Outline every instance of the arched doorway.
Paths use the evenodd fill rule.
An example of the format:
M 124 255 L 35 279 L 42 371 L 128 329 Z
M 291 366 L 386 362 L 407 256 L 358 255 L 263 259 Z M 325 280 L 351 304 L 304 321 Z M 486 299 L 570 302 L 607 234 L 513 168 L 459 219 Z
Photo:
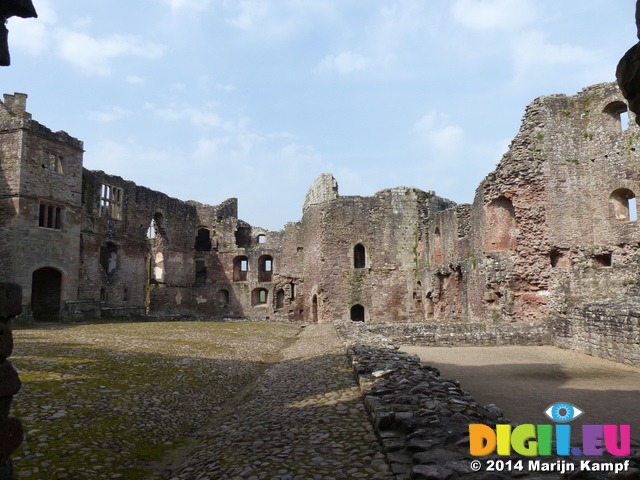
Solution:
M 365 320 L 365 308 L 361 305 L 358 304 L 351 307 L 350 316 L 350 317 L 352 321 L 364 322 Z
M 58 321 L 61 304 L 61 292 L 62 276 L 61 272 L 53 268 L 48 267 L 44 267 L 33 272 L 32 281 L 32 289 L 31 304 L 33 315 L 35 321 Z

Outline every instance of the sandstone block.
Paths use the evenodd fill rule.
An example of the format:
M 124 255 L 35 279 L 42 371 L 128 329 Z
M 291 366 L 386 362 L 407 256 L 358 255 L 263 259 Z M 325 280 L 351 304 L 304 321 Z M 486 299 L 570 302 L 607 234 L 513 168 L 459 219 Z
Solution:
M 21 382 L 17 373 L 10 361 L 6 360 L 0 364 L 0 397 L 5 397 L 14 395 L 21 389 Z
M 18 419 L 11 417 L 0 423 L 0 458 L 5 458 L 12 454 L 21 444 L 24 439 L 24 432 L 22 424 Z
M 12 354 L 13 345 L 13 341 L 12 332 L 8 325 L 0 324 L 0 361 L 4 360 Z

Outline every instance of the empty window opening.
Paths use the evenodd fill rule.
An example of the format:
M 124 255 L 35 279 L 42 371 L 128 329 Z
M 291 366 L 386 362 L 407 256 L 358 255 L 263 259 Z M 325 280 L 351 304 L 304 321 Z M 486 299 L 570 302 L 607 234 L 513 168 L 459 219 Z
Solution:
M 107 300 L 107 295 L 106 290 L 105 288 L 101 288 L 100 291 L 100 301 L 102 302 L 106 302 Z
M 304 249 L 303 247 L 297 247 L 297 253 L 303 253 Z
M 229 291 L 225 289 L 221 289 L 218 293 L 218 296 L 219 304 L 224 307 L 229 305 L 230 297 Z
M 312 299 L 311 312 L 312 322 L 317 324 L 318 320 L 318 300 L 317 295 L 313 295 Z
M 365 320 L 365 308 L 361 305 L 358 304 L 351 307 L 350 317 L 352 321 L 364 322 Z
M 235 233 L 236 246 L 240 248 L 246 248 L 251 246 L 251 227 L 238 227 Z
M 111 242 L 107 242 L 106 245 L 100 247 L 100 263 L 109 279 L 117 267 L 118 257 L 118 246 Z
M 279 289 L 276 294 L 276 309 L 280 309 L 284 308 L 285 293 L 283 289 Z
M 257 240 L 259 244 L 263 244 L 266 243 L 266 236 L 264 234 L 260 234 L 259 236 L 258 234 Z
M 125 302 L 129 301 L 129 292 L 128 288 L 125 287 L 123 291 L 123 301 Z
M 611 253 L 607 253 L 605 254 L 595 255 L 594 258 L 595 262 L 598 267 L 611 267 L 612 265 L 612 257 Z
M 292 283 L 290 283 L 289 286 L 289 296 L 292 301 L 295 297 L 295 285 Z
M 264 255 L 259 258 L 258 263 L 259 272 L 258 273 L 258 282 L 272 282 L 273 266 L 273 258 L 268 255 Z
M 486 208 L 486 226 L 487 236 L 486 249 L 489 251 L 514 249 L 517 245 L 517 238 L 516 221 L 514 208 L 511 200 L 504 196 L 500 196 L 489 203 Z
M 147 230 L 147 238 L 152 239 L 156 238 L 156 229 L 155 220 L 152 219 L 149 226 Z
M 54 152 L 43 151 L 42 156 L 42 168 L 49 171 L 60 174 L 63 174 L 65 169 L 65 160 L 63 156 L 52 153 Z
M 258 289 L 254 289 L 252 293 L 252 305 L 264 305 L 267 303 L 268 293 L 266 289 L 260 288 Z
M 107 217 L 113 219 L 122 220 L 123 189 L 105 184 L 101 185 L 100 212 L 100 216 Z
M 610 196 L 610 205 L 612 205 L 614 219 L 624 221 L 637 221 L 637 206 L 634 192 L 626 188 L 622 188 L 614 191 Z
M 636 197 L 628 199 L 629 221 L 637 221 L 637 206 Z
M 438 265 L 442 263 L 443 249 L 443 243 L 441 234 L 439 228 L 435 228 L 434 234 L 433 251 L 433 263 Z
M 606 114 L 605 119 L 605 125 L 608 125 L 610 130 L 617 132 L 625 131 L 629 126 L 629 118 L 627 105 L 621 101 L 615 101 L 606 106 L 602 112 Z
M 247 281 L 248 263 L 248 258 L 245 256 L 239 256 L 234 258 L 233 269 L 233 281 Z
M 625 111 L 620 114 L 620 118 L 621 130 L 623 131 L 628 129 L 629 125 L 629 111 Z
M 562 251 L 555 249 L 550 252 L 549 256 L 550 266 L 553 268 L 571 268 L 571 261 L 567 250 Z
M 365 268 L 366 264 L 366 254 L 365 247 L 360 243 L 354 246 L 354 268 Z
M 195 285 L 206 285 L 207 271 L 204 260 L 196 260 L 195 265 Z
M 194 249 L 199 252 L 206 252 L 211 251 L 212 245 L 210 233 L 209 229 L 202 227 L 197 230 L 197 234 Z
M 166 231 L 164 229 L 164 218 L 162 213 L 158 212 L 154 214 L 147 232 L 147 238 L 152 239 L 156 238 L 159 239 L 159 243 L 166 243 L 167 239 Z
M 39 227 L 60 230 L 62 221 L 62 208 L 55 206 L 41 203 L 39 207 Z

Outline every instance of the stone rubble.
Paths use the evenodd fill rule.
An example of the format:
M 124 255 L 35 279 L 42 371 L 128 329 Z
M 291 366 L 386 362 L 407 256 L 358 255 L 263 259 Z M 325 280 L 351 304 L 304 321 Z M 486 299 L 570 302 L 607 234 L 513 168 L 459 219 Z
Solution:
M 421 363 L 417 355 L 399 352 L 391 340 L 365 325 L 337 324 L 348 345 L 348 355 L 362 391 L 365 405 L 372 419 L 376 433 L 381 441 L 392 471 L 397 480 L 415 480 L 422 479 L 441 480 L 472 479 L 495 480 L 511 478 L 559 478 L 599 480 L 607 478 L 640 478 L 640 449 L 638 444 L 633 445 L 629 471 L 616 475 L 597 472 L 575 472 L 565 475 L 527 471 L 529 457 L 514 455 L 506 458 L 494 455 L 480 458 L 472 457 L 469 452 L 469 424 L 485 424 L 493 428 L 498 424 L 518 425 L 504 417 L 500 408 L 495 405 L 480 406 L 469 392 L 463 389 L 458 381 L 442 378 L 438 369 Z M 525 469 L 508 472 L 486 472 L 488 460 L 510 460 L 524 460 Z M 548 463 L 576 461 L 585 457 L 551 457 L 536 457 Z M 595 461 L 622 462 L 627 458 L 605 457 L 593 457 Z M 481 460 L 482 469 L 478 472 L 471 469 L 472 460 Z

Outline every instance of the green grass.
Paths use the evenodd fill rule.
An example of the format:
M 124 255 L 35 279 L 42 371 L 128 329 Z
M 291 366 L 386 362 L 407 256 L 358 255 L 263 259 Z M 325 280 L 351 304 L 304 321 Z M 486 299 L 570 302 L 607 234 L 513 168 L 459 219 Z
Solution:
M 187 438 L 210 421 L 228 398 L 232 398 L 244 385 L 261 372 L 268 361 L 299 332 L 299 326 L 250 323 L 159 322 L 96 324 L 14 330 L 15 346 L 12 360 L 24 385 L 14 399 L 11 413 L 23 421 L 28 440 L 13 455 L 20 479 L 70 478 L 79 479 L 114 478 L 146 478 L 148 464 L 182 445 Z

